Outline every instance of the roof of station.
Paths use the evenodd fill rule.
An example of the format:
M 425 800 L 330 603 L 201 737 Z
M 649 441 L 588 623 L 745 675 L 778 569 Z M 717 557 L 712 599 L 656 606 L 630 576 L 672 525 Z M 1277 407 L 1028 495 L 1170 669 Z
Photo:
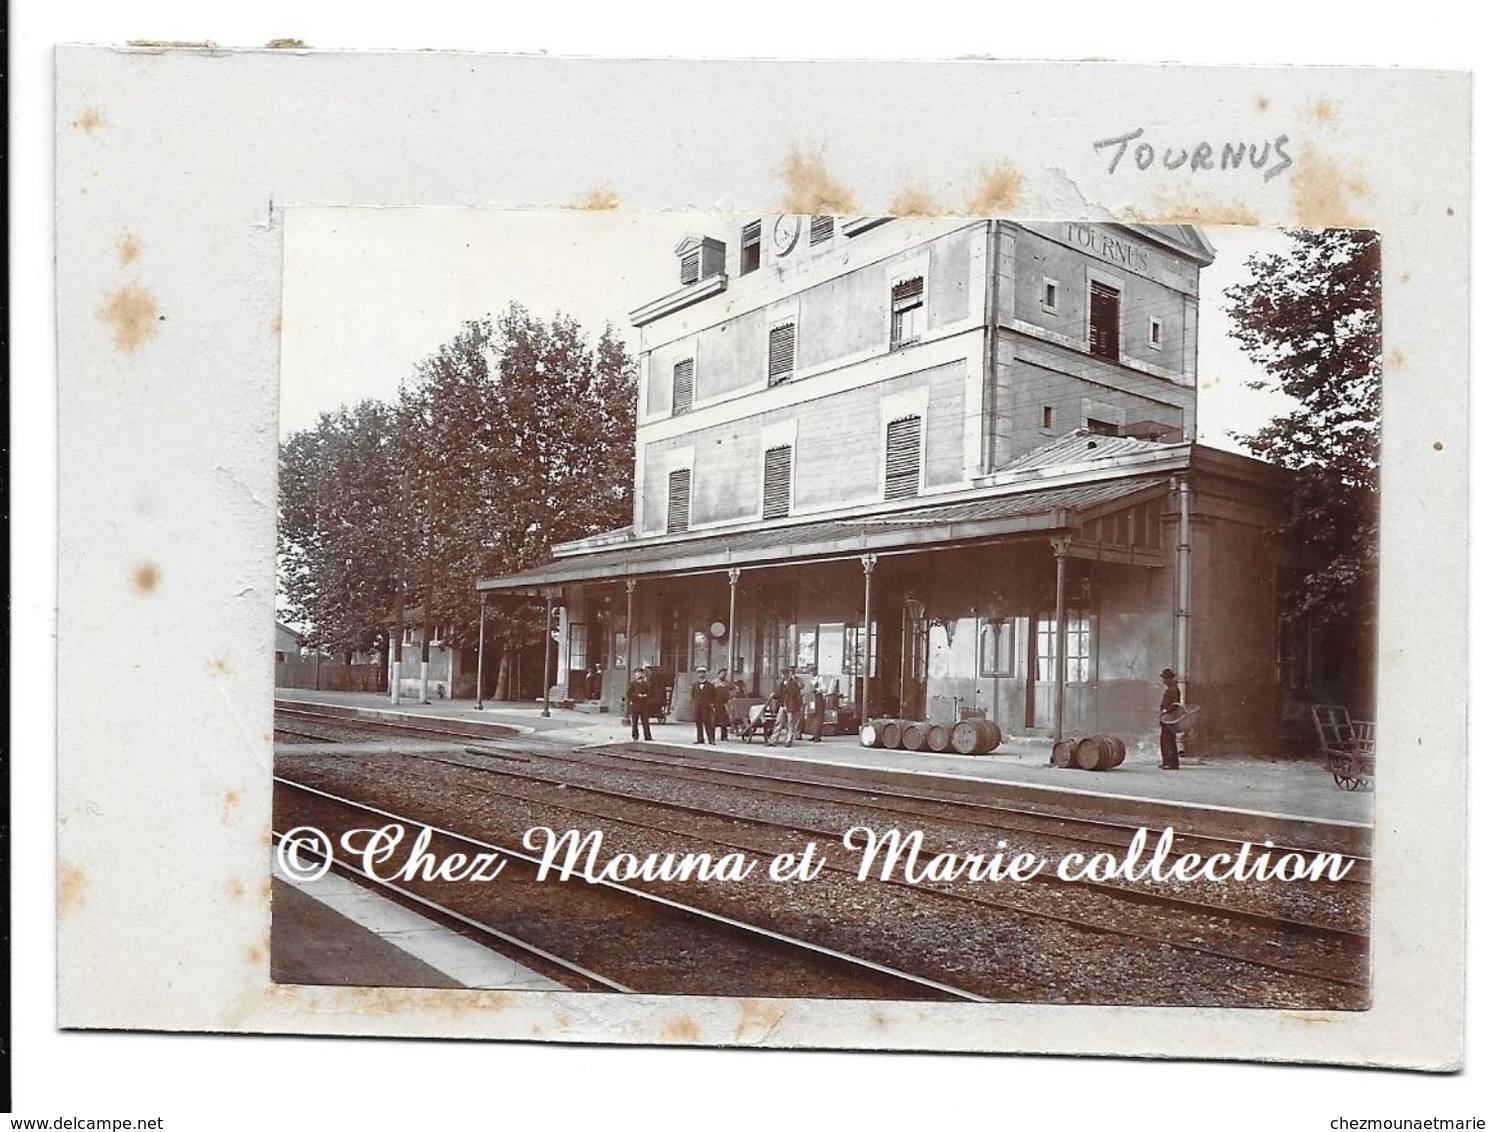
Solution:
M 735 531 L 658 537 L 567 554 L 542 567 L 504 577 L 478 580 L 478 590 L 522 594 L 561 584 L 619 580 L 631 577 L 681 575 L 741 567 L 754 567 L 855 558 L 867 553 L 899 553 L 1042 535 L 1075 529 L 1088 516 L 1165 489 L 1168 476 L 1155 474 L 995 492 L 974 498 L 967 492 L 955 501 L 765 526 L 760 522 Z

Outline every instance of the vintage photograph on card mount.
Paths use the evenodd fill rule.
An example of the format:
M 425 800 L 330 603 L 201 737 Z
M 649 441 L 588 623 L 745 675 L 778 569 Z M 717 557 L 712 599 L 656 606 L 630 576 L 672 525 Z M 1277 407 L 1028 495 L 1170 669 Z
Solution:
M 1370 900 L 1381 363 L 1380 241 L 1373 231 L 917 217 L 294 207 L 284 212 L 271 977 L 283 983 L 788 998 L 1356 1010 L 1371 1005 Z

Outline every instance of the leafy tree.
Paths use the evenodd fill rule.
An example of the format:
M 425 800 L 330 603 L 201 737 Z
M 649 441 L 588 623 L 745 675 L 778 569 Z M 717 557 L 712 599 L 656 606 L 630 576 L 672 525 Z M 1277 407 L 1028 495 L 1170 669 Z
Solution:
M 1367 638 L 1374 623 L 1379 531 L 1378 483 L 1382 370 L 1380 246 L 1376 233 L 1350 230 L 1293 230 L 1288 252 L 1248 258 L 1252 281 L 1226 290 L 1232 335 L 1268 376 L 1252 387 L 1283 391 L 1297 404 L 1253 434 L 1237 436 L 1254 454 L 1295 471 L 1292 511 L 1285 535 L 1303 550 L 1307 569 L 1289 595 L 1292 616 Z
M 477 641 L 479 610 L 475 579 L 523 570 L 546 561 L 552 544 L 624 526 L 631 520 L 635 368 L 610 326 L 593 347 L 574 320 L 559 314 L 547 323 L 513 303 L 501 314 L 466 322 L 454 337 L 418 364 L 395 405 L 380 407 L 381 450 L 391 458 L 380 466 L 384 505 L 367 537 L 382 542 L 390 553 L 366 559 L 366 588 L 383 594 L 376 625 L 394 608 L 402 574 L 407 608 L 423 607 L 429 623 L 449 626 L 451 645 L 468 648 Z M 334 583 L 341 560 L 308 536 L 302 479 L 324 485 L 332 465 L 313 431 L 291 437 L 282 448 L 282 498 L 294 501 L 282 524 L 282 579 L 295 611 L 317 626 L 364 618 L 364 610 L 310 601 L 308 596 L 349 591 Z M 501 665 L 485 674 L 502 688 L 510 650 L 539 641 L 540 617 L 512 601 L 490 599 L 486 632 Z M 371 487 L 357 477 L 346 493 L 361 499 Z M 334 497 L 345 493 L 334 479 L 326 489 Z
M 279 561 L 281 588 L 291 618 L 310 626 L 308 643 L 339 654 L 377 650 L 395 592 L 399 550 L 391 540 L 398 504 L 398 431 L 396 415 L 386 404 L 370 400 L 320 416 L 315 427 L 290 436 L 281 446 L 279 474 Z

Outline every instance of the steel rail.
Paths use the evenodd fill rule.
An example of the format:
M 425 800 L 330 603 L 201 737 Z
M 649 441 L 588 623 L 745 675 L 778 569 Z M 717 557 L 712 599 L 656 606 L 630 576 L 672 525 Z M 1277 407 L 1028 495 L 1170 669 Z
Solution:
M 496 939 L 579 977 L 585 981 L 622 993 L 638 993 L 627 986 L 510 934 L 458 912 L 382 878 L 371 876 L 355 866 L 339 859 L 334 854 L 323 858 L 342 872 L 363 882 L 368 882 L 437 914 Z M 272 838 L 277 842 L 284 840 L 286 831 L 272 831 Z M 500 988 L 471 988 L 476 989 L 504 989 Z M 287 878 L 287 883 L 296 883 Z
M 1163 936 L 1026 907 L 892 878 L 885 883 L 961 903 L 1041 920 L 1095 933 L 1167 946 L 1213 959 L 1237 962 L 1291 976 L 1362 989 L 1369 985 L 1365 979 L 1312 971 L 1260 957 L 1236 953 Z M 564 787 L 569 791 L 594 794 L 726 821 L 744 822 L 769 828 L 813 833 L 834 842 L 841 836 L 837 833 L 796 826 L 627 793 L 584 784 L 565 783 L 492 767 L 480 766 L 412 752 L 401 756 L 425 762 L 440 763 L 499 776 Z M 1198 904 L 1156 894 L 1140 893 L 1085 881 L 1066 882 L 1049 876 L 1041 878 L 1066 887 L 1087 886 L 1113 899 L 1126 892 L 1137 902 L 1184 909 L 1190 914 L 1226 919 L 1259 917 L 1287 936 L 1296 931 L 1325 938 L 1340 934 L 1352 943 L 1366 938 L 1348 931 L 1280 920 L 1257 913 L 1242 913 L 1217 906 Z M 492 794 L 518 801 L 540 804 L 657 833 L 676 836 L 689 832 L 606 813 L 599 813 L 571 803 L 537 798 L 502 790 L 488 790 Z M 715 836 L 711 842 L 733 849 L 757 853 L 768 852 L 761 846 L 746 845 Z M 830 871 L 854 876 L 856 871 L 825 862 Z
M 791 949 L 808 952 L 841 964 L 958 999 L 973 1002 L 990 1002 L 990 998 L 882 964 L 703 909 L 608 879 L 588 881 L 596 887 L 605 888 L 629 897 L 651 903 L 688 917 L 705 921 L 757 939 L 766 940 Z M 273 782 L 399 822 L 418 820 L 410 816 L 398 814 L 276 775 Z M 533 865 L 540 865 L 542 858 L 423 821 L 419 823 L 436 833 Z

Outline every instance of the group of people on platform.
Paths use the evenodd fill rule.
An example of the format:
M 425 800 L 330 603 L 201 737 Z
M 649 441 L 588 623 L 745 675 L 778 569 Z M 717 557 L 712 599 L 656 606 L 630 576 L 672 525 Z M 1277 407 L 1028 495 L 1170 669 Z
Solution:
M 763 709 L 759 724 L 766 744 L 790 746 L 801 732 L 813 743 L 821 740 L 827 696 L 818 678 L 814 680 L 808 695 L 792 669 L 784 669 Z M 730 679 L 726 669 L 719 670 L 714 683 L 705 667 L 698 667 L 690 691 L 691 707 L 696 726 L 696 744 L 715 744 L 720 739 L 725 741 L 729 733 L 730 720 L 729 702 L 746 696 L 746 688 L 741 680 Z M 649 716 L 656 710 L 654 686 L 645 669 L 637 669 L 627 691 L 626 704 L 634 739 L 652 740 Z

